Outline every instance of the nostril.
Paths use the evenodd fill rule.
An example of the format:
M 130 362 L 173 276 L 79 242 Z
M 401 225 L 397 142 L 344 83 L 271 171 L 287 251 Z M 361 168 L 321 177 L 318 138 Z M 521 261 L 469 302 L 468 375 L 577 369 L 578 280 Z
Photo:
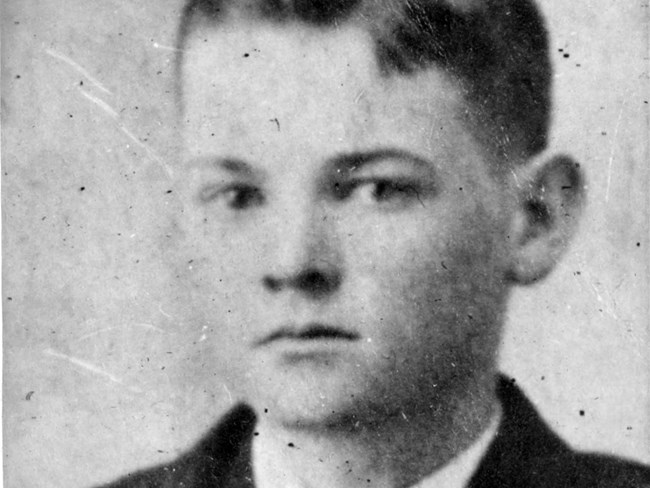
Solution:
M 265 287 L 273 291 L 278 291 L 282 288 L 282 284 L 281 280 L 275 278 L 270 276 L 264 276 L 263 280 Z
M 286 288 L 290 288 L 310 296 L 320 297 L 331 293 L 339 287 L 341 280 L 340 275 L 335 272 L 331 272 L 315 269 L 308 269 L 292 277 L 277 277 L 269 275 L 263 278 L 263 284 L 270 291 L 277 292 Z
M 315 295 L 322 295 L 330 293 L 338 287 L 340 283 L 340 276 L 336 273 L 330 273 L 317 270 L 308 270 L 296 276 L 294 283 L 295 288 L 299 289 L 307 293 Z

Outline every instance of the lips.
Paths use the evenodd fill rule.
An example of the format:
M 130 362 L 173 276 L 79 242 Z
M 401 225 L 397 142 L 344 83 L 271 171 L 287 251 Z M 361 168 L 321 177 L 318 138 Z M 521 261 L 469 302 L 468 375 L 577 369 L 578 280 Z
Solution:
M 336 340 L 349 341 L 354 341 L 359 339 L 359 335 L 343 329 L 342 328 L 319 323 L 311 323 L 303 327 L 283 327 L 273 332 L 258 342 L 257 345 L 262 346 L 278 341 L 286 340 L 301 341 Z

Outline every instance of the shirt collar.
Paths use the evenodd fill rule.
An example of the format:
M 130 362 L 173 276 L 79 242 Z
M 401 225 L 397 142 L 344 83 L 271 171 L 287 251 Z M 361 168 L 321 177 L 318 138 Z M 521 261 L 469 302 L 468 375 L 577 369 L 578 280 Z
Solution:
M 464 488 L 468 486 L 470 480 L 478 468 L 481 461 L 487 452 L 497 433 L 501 417 L 501 409 L 499 408 L 493 417 L 488 427 L 481 435 L 471 446 L 440 469 L 432 473 L 417 484 L 412 488 Z

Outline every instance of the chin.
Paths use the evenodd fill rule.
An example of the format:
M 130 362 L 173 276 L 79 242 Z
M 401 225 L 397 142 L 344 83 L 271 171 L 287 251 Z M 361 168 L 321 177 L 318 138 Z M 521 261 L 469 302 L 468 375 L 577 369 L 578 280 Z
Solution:
M 261 418 L 289 430 L 348 432 L 376 425 L 382 425 L 389 417 L 398 415 L 401 411 L 399 399 L 379 393 L 383 388 L 373 388 L 372 382 L 365 380 L 361 383 L 329 381 L 319 378 L 302 384 L 284 385 L 267 392 L 263 397 L 258 397 L 248 401 Z M 372 386 L 370 388 L 358 388 L 359 384 Z
M 352 387 L 351 382 L 342 381 L 338 378 L 329 378 L 321 376 L 309 379 L 297 378 L 284 378 L 270 382 L 264 385 L 256 385 L 250 390 L 256 394 L 246 395 L 246 399 L 256 412 L 260 418 L 289 429 L 328 429 L 349 428 L 357 423 L 359 419 L 364 418 L 363 412 L 369 410 L 362 407 L 364 393 Z
M 318 405 L 302 405 L 288 409 L 279 408 L 278 416 L 275 421 L 285 429 L 294 430 L 329 432 L 350 432 L 358 429 L 362 426 L 367 427 L 369 423 L 374 423 L 372 419 L 378 417 L 377 412 L 370 412 L 371 409 L 365 408 L 358 404 L 324 404 Z

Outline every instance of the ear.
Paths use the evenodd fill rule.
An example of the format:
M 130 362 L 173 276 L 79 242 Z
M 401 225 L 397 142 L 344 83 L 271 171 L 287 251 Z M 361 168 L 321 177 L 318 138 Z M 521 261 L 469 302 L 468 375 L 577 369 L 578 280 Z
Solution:
M 520 284 L 528 284 L 543 279 L 554 267 L 567 248 L 570 241 L 577 229 L 585 199 L 585 189 L 580 165 L 567 156 L 558 156 L 551 159 L 530 163 L 521 167 L 514 173 L 518 192 L 517 208 L 512 223 L 510 238 L 513 245 L 509 274 L 511 280 Z

